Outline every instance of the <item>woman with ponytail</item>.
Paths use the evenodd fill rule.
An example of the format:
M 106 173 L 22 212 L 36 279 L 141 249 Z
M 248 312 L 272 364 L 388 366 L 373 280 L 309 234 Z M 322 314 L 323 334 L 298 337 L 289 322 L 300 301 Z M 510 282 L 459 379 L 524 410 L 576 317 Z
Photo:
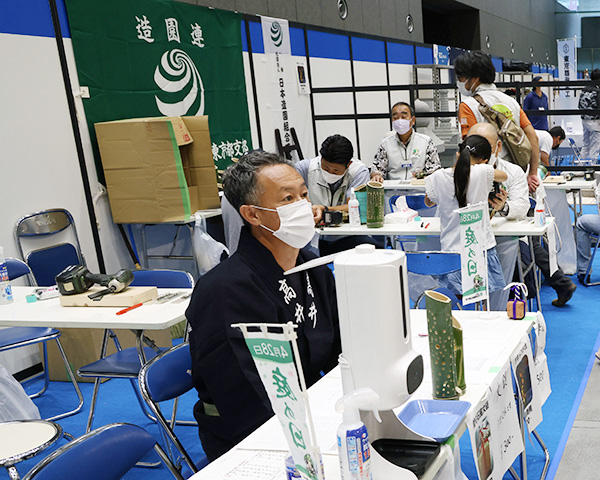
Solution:
M 442 251 L 460 251 L 459 215 L 454 211 L 470 204 L 483 202 L 487 204 L 488 196 L 493 187 L 493 182 L 503 182 L 508 178 L 506 173 L 495 169 L 487 163 L 491 156 L 491 146 L 487 139 L 479 135 L 471 135 L 460 144 L 456 162 L 453 168 L 447 168 L 438 170 L 426 178 L 426 192 L 425 203 L 429 206 L 437 205 L 437 215 L 441 221 L 441 232 L 440 239 Z M 485 241 L 484 247 L 487 251 L 489 291 L 495 291 L 505 286 L 502 270 L 495 249 L 496 242 L 489 222 L 487 222 Z M 448 287 L 456 294 L 461 294 L 461 272 L 450 273 L 444 286 Z

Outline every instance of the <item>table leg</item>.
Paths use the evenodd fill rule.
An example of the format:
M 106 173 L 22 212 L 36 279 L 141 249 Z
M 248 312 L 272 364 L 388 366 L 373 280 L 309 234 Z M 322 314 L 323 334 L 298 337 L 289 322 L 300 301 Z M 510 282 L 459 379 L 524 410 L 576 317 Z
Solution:
M 11 480 L 20 480 L 20 477 L 14 465 L 9 465 L 11 466 L 6 466 L 6 469 Z
M 94 387 L 92 399 L 90 407 L 90 414 L 89 412 L 86 428 L 86 433 L 89 433 L 91 430 L 95 412 L 95 408 L 101 379 L 100 377 L 96 377 L 94 381 Z M 101 349 L 100 359 L 106 357 L 106 352 L 109 333 L 109 329 L 105 329 Z
M 538 311 L 542 312 L 542 307 L 540 295 L 541 281 L 540 283 L 539 272 L 537 266 L 535 262 L 535 255 L 533 245 L 533 237 L 528 237 L 529 248 L 530 250 L 530 254 L 532 261 L 531 265 L 533 270 L 534 276 L 534 280 L 536 288 L 536 299 L 537 303 Z

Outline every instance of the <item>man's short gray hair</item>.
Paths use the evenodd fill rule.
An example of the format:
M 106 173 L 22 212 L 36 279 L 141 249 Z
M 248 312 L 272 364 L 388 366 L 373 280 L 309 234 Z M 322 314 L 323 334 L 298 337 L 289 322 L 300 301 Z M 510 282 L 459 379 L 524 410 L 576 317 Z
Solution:
M 231 205 L 239 212 L 242 205 L 258 205 L 259 198 L 262 193 L 258 185 L 257 176 L 258 171 L 265 166 L 283 164 L 292 166 L 291 162 L 274 153 L 270 153 L 259 150 L 253 150 L 240 158 L 238 162 L 229 166 L 223 177 L 223 187 L 225 196 Z

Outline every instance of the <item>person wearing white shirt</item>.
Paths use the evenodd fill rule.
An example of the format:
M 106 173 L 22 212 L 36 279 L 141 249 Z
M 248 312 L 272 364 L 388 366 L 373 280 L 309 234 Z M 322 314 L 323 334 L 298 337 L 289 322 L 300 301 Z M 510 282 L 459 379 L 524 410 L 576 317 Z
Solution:
M 397 102 L 392 108 L 391 114 L 393 131 L 388 134 L 382 139 L 374 158 L 371 174 L 371 179 L 380 182 L 384 180 L 410 180 L 417 174 L 422 173 L 427 175 L 440 168 L 441 164 L 437 150 L 430 136 L 415 132 L 413 128 L 416 120 L 413 108 L 406 102 Z
M 455 167 L 438 170 L 425 179 L 426 191 L 425 203 L 429 206 L 438 205 L 437 215 L 441 218 L 441 228 L 440 243 L 443 251 L 460 251 L 460 241 L 459 216 L 455 210 L 469 205 L 487 201 L 494 182 L 503 182 L 509 177 L 505 172 L 495 169 L 490 165 L 485 165 L 491 156 L 491 146 L 487 139 L 479 135 L 470 135 L 459 146 L 459 153 Z M 488 292 L 504 288 L 505 284 L 500 263 L 495 249 L 496 243 L 490 223 L 486 222 L 485 242 L 484 247 L 487 251 L 488 273 Z M 451 273 L 444 278 L 440 278 L 440 283 L 458 295 L 462 295 L 461 280 L 461 271 Z
M 369 181 L 369 172 L 367 168 L 360 160 L 353 158 L 354 150 L 352 144 L 346 137 L 336 134 L 328 137 L 323 142 L 319 151 L 320 155 L 312 159 L 305 159 L 296 163 L 295 167 L 306 183 L 313 208 L 322 210 L 326 208 L 330 210 L 348 211 L 348 202 L 351 190 L 365 184 Z M 323 256 L 352 248 L 360 244 L 368 243 L 383 248 L 383 243 L 367 235 L 350 236 L 320 236 L 319 241 L 319 254 Z
M 549 166 L 549 157 L 552 150 L 556 150 L 565 139 L 566 135 L 563 129 L 559 126 L 556 126 L 548 131 L 544 130 L 534 130 L 538 138 L 540 151 L 540 160 L 543 165 Z

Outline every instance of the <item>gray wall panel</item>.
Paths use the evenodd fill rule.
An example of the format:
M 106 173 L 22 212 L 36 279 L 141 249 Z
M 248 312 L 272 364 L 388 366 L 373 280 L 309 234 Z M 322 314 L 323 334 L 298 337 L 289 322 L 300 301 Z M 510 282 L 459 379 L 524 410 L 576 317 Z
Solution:
M 381 35 L 383 36 L 396 38 L 398 35 L 398 30 L 396 21 L 396 17 L 395 0 L 379 0 L 380 8 L 379 14 L 380 18 Z
M 348 0 L 348 16 L 346 20 L 339 19 L 336 0 L 223 0 L 179 0 L 201 5 L 230 10 L 236 10 L 243 13 L 273 16 L 299 22 L 304 24 L 330 28 L 356 33 L 362 33 L 407 41 L 424 42 L 422 4 L 427 4 L 428 0 Z M 550 53 L 550 63 L 556 63 L 556 32 L 572 30 L 573 16 L 567 15 L 555 14 L 556 5 L 555 0 L 458 0 L 462 4 L 479 10 L 480 26 L 479 38 L 483 50 L 493 55 L 516 59 L 546 63 L 546 52 Z M 411 35 L 407 30 L 405 17 L 409 14 L 413 16 L 415 28 Z M 485 35 L 490 35 L 491 46 L 488 50 L 485 46 Z M 515 42 L 515 54 L 510 53 L 510 42 Z M 534 59 L 529 56 L 529 46 L 534 47 Z
M 286 19 L 290 21 L 297 21 L 297 4 L 296 0 L 267 0 L 268 8 L 268 15 L 272 17 Z
M 382 27 L 381 29 L 382 20 L 381 13 L 383 4 L 387 4 L 389 12 L 389 3 L 384 0 L 363 0 L 362 8 L 364 32 L 373 35 L 382 35 Z
M 268 15 L 268 7 L 267 0 L 235 0 L 235 10 L 239 12 L 244 13 L 256 15 Z M 215 8 L 222 8 L 220 0 L 217 2 L 212 2 Z
M 318 26 L 323 24 L 321 6 L 321 0 L 302 0 L 301 5 L 297 11 L 298 22 L 303 23 L 310 25 L 318 25 Z
M 365 31 L 363 19 L 363 1 L 366 7 L 373 0 L 346 0 L 348 7 L 348 17 L 343 22 L 343 29 L 350 32 L 354 32 L 371 33 Z M 325 3 L 332 3 L 335 7 L 336 12 L 337 10 L 337 2 L 322 2 Z

